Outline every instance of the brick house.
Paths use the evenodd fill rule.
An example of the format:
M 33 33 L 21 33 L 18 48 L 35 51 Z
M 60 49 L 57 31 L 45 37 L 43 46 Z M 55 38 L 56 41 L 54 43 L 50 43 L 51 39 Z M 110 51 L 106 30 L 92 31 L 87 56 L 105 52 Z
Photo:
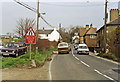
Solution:
M 108 22 L 106 26 L 107 26 L 106 32 L 107 34 L 106 38 L 107 36 L 107 41 L 108 43 L 109 39 L 108 36 L 111 36 L 112 38 L 112 35 L 109 35 L 109 34 L 115 30 L 119 25 L 120 27 L 120 21 L 119 10 L 117 9 L 111 9 L 110 12 L 110 22 Z M 107 52 L 110 52 L 108 51 L 112 52 L 116 50 L 115 46 L 114 48 L 113 46 L 112 49 L 110 49 L 108 48 L 110 45 L 107 43 L 105 44 L 107 45 L 104 44 L 104 26 L 102 26 L 97 32 L 97 46 L 98 46 L 100 51 L 103 52 L 105 52 L 105 47 L 106 45 L 107 48 L 106 53 Z
M 86 27 L 81 27 L 80 30 L 80 44 L 84 43 L 84 36 L 86 32 L 89 28 L 89 25 L 86 25 Z
M 89 25 L 85 25 L 87 26 L 84 28 L 80 28 L 80 43 L 82 44 L 83 43 L 87 44 L 88 48 L 89 46 L 90 51 L 94 51 L 94 48 L 97 47 L 97 32 L 96 34 L 97 28 L 93 28 L 92 24 L 91 24 L 89 29 Z
M 89 46 L 90 51 L 94 52 L 94 48 L 98 47 L 97 46 L 97 32 L 96 34 L 97 28 L 93 28 L 91 23 L 90 27 L 86 32 L 84 36 L 84 43 L 87 44 L 88 48 Z

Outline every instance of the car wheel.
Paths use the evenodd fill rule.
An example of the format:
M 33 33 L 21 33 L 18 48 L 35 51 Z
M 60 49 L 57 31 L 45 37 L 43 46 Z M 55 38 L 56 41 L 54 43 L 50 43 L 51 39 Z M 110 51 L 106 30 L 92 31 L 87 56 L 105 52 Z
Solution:
M 69 54 L 69 52 L 66 53 Z
M 59 51 L 58 54 L 61 54 Z
M 76 53 L 79 54 L 79 52 Z

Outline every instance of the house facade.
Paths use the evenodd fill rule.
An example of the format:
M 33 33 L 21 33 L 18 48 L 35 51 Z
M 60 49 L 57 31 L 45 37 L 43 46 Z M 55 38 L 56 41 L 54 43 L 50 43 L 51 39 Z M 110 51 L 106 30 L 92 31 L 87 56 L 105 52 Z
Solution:
M 84 27 L 80 28 L 80 44 L 83 44 L 84 42 L 84 36 L 87 30 L 88 28 L 89 30 L 89 25 L 86 25 L 85 29 Z
M 94 48 L 97 47 L 97 32 L 96 34 L 97 28 L 94 28 L 92 25 L 92 23 L 89 28 L 89 24 L 88 26 L 87 24 L 85 28 L 80 28 L 80 43 L 83 44 L 83 43 L 87 44 L 88 48 L 89 46 L 90 51 L 94 51 Z
M 54 41 L 58 42 L 61 37 L 59 33 L 56 29 L 55 27 L 54 29 L 50 30 L 46 30 L 42 29 L 37 32 L 39 32 L 38 37 L 40 39 L 48 39 L 50 41 Z
M 89 46 L 90 51 L 94 52 L 94 50 L 97 46 L 97 35 L 96 31 L 97 33 L 97 28 L 93 28 L 92 24 L 91 23 L 90 27 L 86 32 L 84 36 L 84 41 L 86 45 L 87 43 L 88 48 Z
M 104 26 L 101 27 L 97 32 L 97 45 L 99 48 L 101 53 L 102 52 L 106 52 L 104 51 L 108 52 L 110 52 L 108 51 L 113 52 L 111 51 L 115 49 L 113 46 L 111 50 L 110 47 L 111 45 L 108 43 L 113 40 L 111 39 L 110 41 L 110 38 L 115 37 L 111 34 L 114 30 L 115 32 L 115 30 L 119 25 L 120 27 L 120 21 L 119 10 L 117 9 L 111 9 L 110 12 L 110 22 L 107 23 L 106 28 L 107 26 L 106 31 L 106 37 L 107 43 L 105 44 L 104 41 Z M 105 46 L 107 47 L 107 50 L 105 50 Z

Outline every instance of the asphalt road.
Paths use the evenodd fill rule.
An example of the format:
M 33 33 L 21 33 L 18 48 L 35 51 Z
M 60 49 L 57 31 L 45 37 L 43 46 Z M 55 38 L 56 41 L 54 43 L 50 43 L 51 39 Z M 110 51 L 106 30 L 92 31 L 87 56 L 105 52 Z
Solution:
M 51 80 L 82 80 L 86 81 L 85 80 L 91 81 L 93 80 L 97 82 L 98 81 L 106 82 L 104 81 L 113 82 L 118 82 L 120 73 L 120 70 L 118 68 L 118 64 L 113 63 L 96 57 L 89 55 L 82 55 L 84 54 L 78 55 L 76 52 L 72 47 L 72 51 L 68 54 L 55 54 L 52 61 L 50 65 L 51 65 L 50 67 L 50 71 L 49 75 Z

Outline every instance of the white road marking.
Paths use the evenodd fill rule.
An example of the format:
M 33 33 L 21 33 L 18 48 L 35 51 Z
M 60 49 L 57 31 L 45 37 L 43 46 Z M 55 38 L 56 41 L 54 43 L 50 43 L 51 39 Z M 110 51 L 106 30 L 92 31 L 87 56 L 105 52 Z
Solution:
M 95 68 L 94 71 L 103 76 L 109 79 L 110 80 L 115 81 L 113 82 L 117 82 L 115 80 L 108 76 L 104 74 L 103 74 L 97 70 Z
M 82 63 L 88 67 L 91 67 L 89 65 L 82 61 L 80 62 Z
M 51 68 L 52 63 L 55 56 L 54 55 L 51 61 L 50 60 L 49 69 L 49 78 L 50 82 L 52 82 L 52 79 Z
M 72 50 L 72 55 L 76 58 L 74 59 L 81 60 L 73 54 L 73 48 Z M 88 67 L 91 67 L 89 65 L 82 61 L 80 62 L 82 63 Z
M 76 57 L 75 57 L 78 61 L 80 59 Z
M 103 76 L 109 79 L 110 80 L 114 81 L 115 82 L 116 82 L 114 79 L 104 74 L 103 74 L 97 70 L 95 68 L 94 71 Z M 80 62 L 82 63 L 88 67 L 91 67 L 89 65 L 82 61 Z M 73 53 L 73 48 L 72 50 L 72 54 L 78 61 L 78 59 Z M 99 57 L 93 56 L 97 58 Z M 92 55 L 91 54 L 91 56 L 92 56 Z

